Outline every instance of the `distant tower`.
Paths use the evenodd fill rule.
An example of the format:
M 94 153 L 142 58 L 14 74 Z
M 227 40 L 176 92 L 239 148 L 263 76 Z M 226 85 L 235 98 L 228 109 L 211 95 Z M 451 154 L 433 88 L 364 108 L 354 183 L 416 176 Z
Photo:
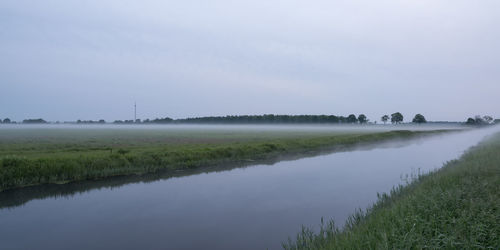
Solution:
M 136 116 L 137 118 L 136 113 L 137 115 L 136 110 L 136 102 L 134 102 L 134 122 L 138 121 L 137 120 L 137 119 Z

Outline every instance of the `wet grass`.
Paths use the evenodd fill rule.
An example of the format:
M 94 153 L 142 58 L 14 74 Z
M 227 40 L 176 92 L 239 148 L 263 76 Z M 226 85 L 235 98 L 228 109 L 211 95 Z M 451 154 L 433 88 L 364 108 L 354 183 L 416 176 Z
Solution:
M 315 233 L 306 227 L 296 237 L 283 245 L 285 249 L 442 249 L 500 249 L 500 134 L 496 134 L 494 137 L 473 148 L 459 159 L 448 163 L 440 170 L 418 177 L 409 185 L 396 187 L 388 194 L 379 195 L 379 201 L 366 211 L 359 211 L 349 218 L 343 230 L 338 229 L 332 221 L 324 223 L 322 219 L 320 232 Z
M 4 129 L 0 131 L 0 191 L 19 187 L 50 183 L 64 183 L 76 181 L 100 179 L 111 176 L 152 173 L 161 170 L 175 170 L 192 169 L 220 164 L 232 164 L 270 159 L 287 155 L 325 150 L 339 150 L 361 144 L 398 138 L 407 138 L 443 131 L 392 131 L 388 132 L 360 131 L 290 131 L 202 130 L 191 129 L 187 130 L 172 130 L 156 129 L 149 130 L 129 129 Z

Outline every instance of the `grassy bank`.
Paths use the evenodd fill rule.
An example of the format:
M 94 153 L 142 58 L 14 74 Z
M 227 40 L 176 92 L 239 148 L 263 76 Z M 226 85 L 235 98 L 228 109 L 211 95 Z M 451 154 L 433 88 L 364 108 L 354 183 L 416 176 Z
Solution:
M 99 179 L 111 176 L 149 173 L 161 170 L 173 170 L 190 169 L 226 163 L 230 164 L 268 159 L 300 153 L 315 152 L 322 150 L 341 150 L 362 143 L 367 143 L 398 138 L 408 138 L 443 131 L 435 131 L 345 132 L 303 132 L 223 131 L 212 132 L 191 130 L 186 132 L 178 131 L 167 133 L 161 130 L 146 131 L 100 130 L 56 130 L 21 130 L 4 132 L 0 137 L 0 190 L 47 183 L 64 183 L 73 181 Z
M 339 231 L 332 222 L 322 224 L 320 233 L 314 233 L 305 227 L 296 239 L 283 245 L 287 249 L 419 249 L 426 248 L 435 249 L 439 248 L 454 249 L 500 249 L 500 134 L 496 134 L 493 138 L 482 143 L 465 154 L 458 160 L 447 163 L 444 167 L 437 171 L 420 177 L 409 185 L 396 188 L 388 195 L 381 195 L 378 202 L 370 209 L 366 213 L 358 212 L 349 219 L 344 229 Z

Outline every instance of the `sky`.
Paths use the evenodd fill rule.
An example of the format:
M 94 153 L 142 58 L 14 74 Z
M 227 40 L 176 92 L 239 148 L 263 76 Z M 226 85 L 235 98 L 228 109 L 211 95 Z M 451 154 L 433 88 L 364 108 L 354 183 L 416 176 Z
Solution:
M 471 1 L 467 0 L 349 0 L 341 1 L 251 0 L 170 1 L 166 0 L 1 0 L 0 5 L 0 118 L 8 117 L 14 120 L 38 118 L 54 121 L 133 119 L 135 101 L 139 118 L 171 117 L 176 118 L 203 116 L 257 114 L 366 114 L 371 121 L 380 120 L 381 115 L 402 112 L 408 122 L 416 113 L 421 113 L 430 121 L 462 121 L 477 114 L 500 118 L 500 0 Z

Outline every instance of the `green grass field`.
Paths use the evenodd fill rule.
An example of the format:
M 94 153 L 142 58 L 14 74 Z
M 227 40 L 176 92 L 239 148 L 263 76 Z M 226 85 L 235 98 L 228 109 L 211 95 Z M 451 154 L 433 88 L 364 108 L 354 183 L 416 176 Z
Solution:
M 407 186 L 395 188 L 391 193 L 379 196 L 379 200 L 372 208 L 365 212 L 358 212 L 350 218 L 343 230 L 336 228 L 333 222 L 323 223 L 320 232 L 316 233 L 307 228 L 303 228 L 302 232 L 298 234 L 296 239 L 284 244 L 284 248 L 289 249 L 424 249 L 500 249 L 500 133 L 464 154 L 460 159 L 448 163 L 438 171 L 421 176 Z
M 300 129 L 287 127 L 278 129 L 263 128 L 215 127 L 208 128 L 175 126 L 166 128 L 162 127 L 137 128 L 133 127 L 61 127 L 54 126 L 45 128 L 0 128 L 0 190 L 47 183 L 64 183 L 73 181 L 99 179 L 111 176 L 149 173 L 161 170 L 172 170 L 189 169 L 222 164 L 232 164 L 262 160 L 300 153 L 317 152 L 324 150 L 342 150 L 359 144 L 399 138 L 407 138 L 443 131 L 397 131 L 358 129 Z

